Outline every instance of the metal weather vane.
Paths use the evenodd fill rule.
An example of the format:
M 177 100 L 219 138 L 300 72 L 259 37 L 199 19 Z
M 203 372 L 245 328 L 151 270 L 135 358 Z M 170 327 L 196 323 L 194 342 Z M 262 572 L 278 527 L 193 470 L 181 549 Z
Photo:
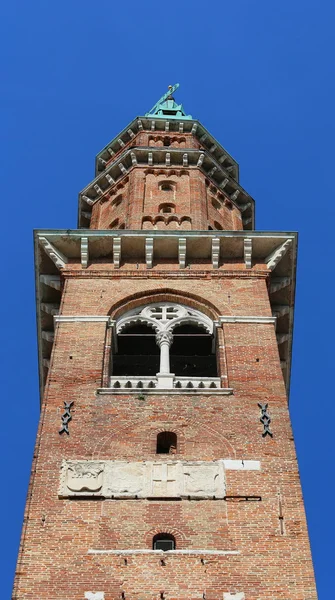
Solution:
M 175 91 L 179 88 L 179 83 L 177 83 L 172 86 L 170 85 L 168 86 L 168 90 L 159 100 L 153 107 L 145 116 L 147 116 L 155 113 L 158 109 L 160 105 L 170 98 Z

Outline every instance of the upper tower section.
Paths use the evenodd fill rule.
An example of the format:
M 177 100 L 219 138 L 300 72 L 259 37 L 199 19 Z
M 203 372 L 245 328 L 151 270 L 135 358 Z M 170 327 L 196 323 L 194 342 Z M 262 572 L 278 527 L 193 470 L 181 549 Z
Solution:
M 103 230 L 112 229 L 151 230 L 242 230 L 254 229 L 254 201 L 239 184 L 238 164 L 201 124 L 185 113 L 182 104 L 176 104 L 173 94 L 180 85 L 176 84 L 170 88 L 144 117 L 137 117 L 96 156 L 96 178 L 79 194 L 79 227 Z

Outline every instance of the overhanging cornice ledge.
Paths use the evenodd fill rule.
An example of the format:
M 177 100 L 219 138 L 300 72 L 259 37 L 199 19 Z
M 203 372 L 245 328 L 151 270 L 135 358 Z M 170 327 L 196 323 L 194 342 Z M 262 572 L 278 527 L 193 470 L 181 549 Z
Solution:
M 250 323 L 267 324 L 271 324 L 276 325 L 276 317 L 258 316 L 218 316 L 218 320 L 220 324 L 225 323 Z

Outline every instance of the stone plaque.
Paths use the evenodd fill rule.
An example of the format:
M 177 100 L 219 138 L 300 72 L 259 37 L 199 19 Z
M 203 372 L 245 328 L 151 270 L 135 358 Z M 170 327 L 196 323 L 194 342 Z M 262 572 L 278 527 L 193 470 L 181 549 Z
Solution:
M 126 497 L 143 496 L 144 486 L 145 482 L 144 481 L 146 467 L 145 463 L 123 462 L 116 461 L 107 463 L 106 476 L 105 480 L 106 488 L 106 493 L 108 497 Z
M 152 495 L 160 497 L 173 497 L 180 496 L 179 474 L 178 463 L 154 463 L 152 466 Z
M 184 490 L 183 491 L 185 496 L 194 497 L 215 497 L 217 498 L 224 497 L 225 493 L 225 483 L 224 470 L 222 461 L 210 462 L 190 462 L 183 465 Z
M 64 471 L 64 487 L 70 492 L 69 496 L 75 493 L 89 494 L 101 492 L 103 480 L 104 463 L 100 462 L 86 461 L 67 461 L 63 466 L 62 470 Z
M 107 498 L 209 498 L 222 498 L 225 494 L 225 474 L 223 461 L 187 461 L 170 460 L 166 461 L 148 461 L 138 462 L 116 461 L 64 461 L 61 470 L 61 482 L 59 494 L 61 497 L 78 496 L 101 496 Z

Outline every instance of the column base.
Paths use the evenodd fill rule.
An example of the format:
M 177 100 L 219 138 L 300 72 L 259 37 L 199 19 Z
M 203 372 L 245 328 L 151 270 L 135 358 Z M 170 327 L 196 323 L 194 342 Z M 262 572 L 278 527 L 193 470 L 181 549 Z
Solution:
M 158 373 L 156 374 L 157 380 L 157 388 L 160 389 L 172 389 L 173 387 L 173 383 L 175 375 L 176 374 L 170 373 Z

